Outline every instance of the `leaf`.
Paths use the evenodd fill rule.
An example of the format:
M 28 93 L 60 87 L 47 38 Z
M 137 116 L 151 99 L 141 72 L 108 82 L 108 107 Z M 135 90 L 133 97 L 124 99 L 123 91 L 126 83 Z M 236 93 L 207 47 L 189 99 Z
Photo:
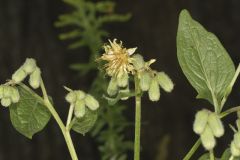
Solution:
M 185 75 L 193 87 L 197 90 L 198 94 L 197 98 L 202 98 L 207 100 L 212 103 L 216 107 L 218 107 L 221 101 L 224 96 L 226 89 L 230 83 L 233 77 L 235 72 L 235 68 L 233 63 L 227 52 L 222 45 L 218 39 L 215 35 L 205 30 L 197 21 L 193 20 L 187 11 L 184 10 L 180 13 L 178 30 L 177 37 L 177 52 L 178 60 L 183 71 Z
M 11 105 L 10 108 L 10 118 L 13 125 L 16 130 L 28 138 L 31 139 L 34 134 L 41 131 L 46 125 L 50 119 L 51 115 L 47 108 L 46 107 L 43 103 L 42 99 L 28 87 L 23 85 L 21 86 L 17 86 L 18 90 L 20 94 L 20 101 L 17 103 Z
M 220 160 L 229 160 L 231 156 L 231 153 L 229 148 L 227 148 L 224 152 Z M 232 160 L 240 160 L 240 157 L 236 157 Z
M 198 160 L 210 160 L 209 153 L 206 153 L 202 155 Z
M 84 117 L 82 118 L 75 118 L 72 128 L 75 131 L 79 133 L 84 135 L 91 130 L 94 125 L 96 121 L 98 116 L 96 110 L 95 112 L 90 110 L 87 108 L 86 107 L 86 112 Z

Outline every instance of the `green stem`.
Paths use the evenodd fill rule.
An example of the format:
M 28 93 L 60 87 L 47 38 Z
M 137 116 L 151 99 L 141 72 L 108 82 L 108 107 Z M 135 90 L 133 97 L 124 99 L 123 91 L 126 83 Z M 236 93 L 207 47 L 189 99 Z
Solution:
M 234 156 L 233 155 L 228 159 L 230 160 L 234 160 Z
M 189 160 L 198 148 L 200 146 L 201 142 L 200 137 L 195 143 L 187 154 L 183 159 L 184 160 Z
M 66 128 L 58 114 L 50 102 L 48 98 L 48 96 L 43 82 L 41 79 L 41 88 L 43 95 L 44 102 L 46 106 L 51 113 L 54 118 L 59 126 L 62 132 L 64 137 L 69 151 L 71 156 L 72 160 L 78 160 L 78 159 L 73 143 L 69 132 Z
M 135 77 L 135 94 L 136 92 L 135 99 L 135 109 L 136 107 L 135 114 L 135 133 L 134 150 L 134 160 L 140 160 L 140 138 L 141 122 L 141 92 L 139 84 L 139 81 L 136 75 Z
M 214 151 L 212 150 L 209 151 L 210 156 L 210 160 L 215 160 Z
M 74 107 L 74 106 L 72 103 L 70 106 L 68 115 L 66 124 L 66 128 L 69 132 L 70 128 L 69 127 L 72 120 L 73 113 Z
M 228 115 L 235 112 L 240 111 L 240 106 L 236 106 L 238 107 L 234 107 L 229 109 L 225 111 L 220 114 L 220 118 L 223 118 Z

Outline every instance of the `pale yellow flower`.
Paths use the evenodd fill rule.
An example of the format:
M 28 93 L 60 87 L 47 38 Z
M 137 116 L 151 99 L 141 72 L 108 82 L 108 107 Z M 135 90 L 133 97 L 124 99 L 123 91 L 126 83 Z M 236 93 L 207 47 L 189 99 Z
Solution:
M 104 48 L 105 52 L 100 58 L 100 60 L 104 60 L 108 62 L 104 65 L 104 69 L 105 68 L 107 74 L 112 77 L 120 77 L 125 74 L 132 73 L 134 72 L 134 68 L 131 62 L 132 62 L 131 56 L 135 51 L 138 48 L 130 48 L 128 49 L 123 47 L 122 42 L 118 43 L 116 41 L 118 40 L 114 39 L 113 42 L 109 40 L 110 45 L 104 45 Z

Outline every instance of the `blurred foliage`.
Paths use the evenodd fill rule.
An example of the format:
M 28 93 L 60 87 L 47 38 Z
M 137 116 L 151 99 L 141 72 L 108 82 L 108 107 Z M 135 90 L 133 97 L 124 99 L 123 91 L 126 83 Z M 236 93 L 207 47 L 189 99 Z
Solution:
M 95 59 L 100 56 L 101 46 L 102 48 L 103 43 L 102 39 L 108 35 L 107 31 L 103 29 L 104 24 L 115 22 L 125 22 L 130 18 L 130 14 L 118 14 L 114 13 L 115 7 L 115 3 L 111 1 L 101 1 L 95 2 L 88 0 L 64 0 L 65 3 L 73 7 L 73 12 L 61 15 L 60 14 L 58 21 L 55 23 L 56 27 L 71 27 L 70 31 L 62 33 L 58 36 L 62 40 L 73 40 L 74 42 L 69 45 L 69 49 L 73 49 L 81 47 L 88 47 L 90 50 L 90 55 L 88 63 L 81 64 L 83 63 L 72 64 L 71 68 L 78 71 L 83 75 L 87 73 L 92 70 L 96 70 L 97 66 L 95 62 Z M 91 133 L 92 136 L 96 138 L 96 139 L 99 144 L 99 150 L 101 153 L 101 160 L 127 160 L 127 151 L 133 149 L 132 141 L 127 141 L 125 136 L 124 131 L 129 124 L 123 113 L 126 108 L 126 106 L 119 104 L 115 104 L 114 106 L 110 106 L 107 101 L 103 98 L 103 94 L 106 90 L 108 84 L 107 83 L 106 79 L 104 79 L 104 73 L 98 72 L 96 77 L 92 84 L 90 91 L 100 102 L 101 107 L 98 120 L 94 128 Z

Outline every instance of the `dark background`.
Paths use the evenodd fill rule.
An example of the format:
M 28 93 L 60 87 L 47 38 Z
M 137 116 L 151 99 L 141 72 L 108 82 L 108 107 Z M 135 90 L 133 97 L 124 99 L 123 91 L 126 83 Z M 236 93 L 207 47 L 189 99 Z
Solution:
M 229 53 L 236 66 L 240 58 L 239 54 L 240 48 L 240 0 L 234 0 L 141 0 L 118 0 L 117 10 L 122 13 L 131 12 L 133 16 L 129 22 L 113 24 L 106 27 L 111 33 L 111 38 L 117 38 L 122 40 L 126 47 L 138 47 L 138 52 L 144 55 L 145 59 L 156 58 L 158 62 L 153 65 L 154 69 L 162 70 L 169 74 L 175 84 L 175 90 L 170 94 L 163 93 L 160 102 L 156 103 L 149 102 L 147 96 L 144 97 L 142 116 L 144 123 L 142 130 L 142 160 L 161 160 L 156 158 L 158 154 L 163 154 L 161 145 L 164 137 L 169 140 L 166 146 L 168 154 L 166 159 L 173 160 L 183 159 L 182 158 L 196 140 L 197 136 L 192 132 L 192 124 L 195 112 L 202 108 L 214 109 L 206 102 L 195 99 L 196 93 L 184 76 L 177 61 L 176 52 L 176 36 L 178 21 L 178 15 L 181 9 L 185 8 L 189 10 L 194 18 L 202 24 L 210 31 L 215 33 L 219 38 Z M 54 21 L 56 21 L 58 15 L 69 10 L 69 8 L 59 0 L 0 0 L 0 79 L 2 84 L 23 63 L 26 57 L 32 57 L 36 59 L 42 70 L 47 89 L 49 93 L 53 98 L 61 117 L 65 119 L 68 108 L 64 100 L 65 90 L 61 87 L 65 85 L 75 88 L 88 89 L 90 77 L 79 78 L 76 73 L 68 68 L 69 64 L 74 62 L 85 61 L 86 54 L 77 50 L 73 52 L 66 49 L 66 43 L 58 40 L 57 36 L 60 31 L 53 26 Z M 65 160 L 70 159 L 63 137 L 53 118 L 43 131 L 33 137 L 33 140 L 29 140 L 17 133 L 10 123 L 8 110 L 1 107 L 0 116 L 0 160 L 56 160 Z M 97 160 L 97 147 L 93 140 L 88 136 L 83 136 L 72 134 L 80 160 Z M 225 127 L 227 131 L 225 138 L 218 141 L 218 156 L 222 153 L 223 149 L 227 147 L 231 140 L 232 132 L 226 123 L 233 122 L 236 117 L 232 116 L 232 119 L 225 119 Z M 225 108 L 239 104 L 239 90 L 240 86 L 238 82 L 235 87 Z M 130 106 L 126 114 L 129 120 L 134 121 L 134 107 Z M 196 155 L 203 153 L 203 147 Z M 128 130 L 133 135 L 133 129 Z

